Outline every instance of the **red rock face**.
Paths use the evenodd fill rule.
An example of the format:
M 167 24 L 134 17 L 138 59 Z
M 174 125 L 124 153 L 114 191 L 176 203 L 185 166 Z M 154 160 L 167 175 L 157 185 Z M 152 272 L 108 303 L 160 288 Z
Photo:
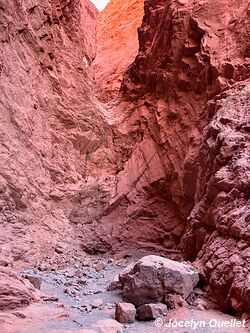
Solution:
M 217 96 L 213 105 L 217 110 L 208 126 L 204 130 L 204 135 L 198 157 L 200 174 L 202 181 L 199 181 L 197 188 L 197 201 L 188 219 L 188 229 L 184 239 L 184 252 L 189 259 L 194 259 L 198 256 L 196 263 L 203 271 L 219 303 L 227 308 L 231 307 L 238 312 L 245 312 L 250 301 L 249 276 L 249 244 L 250 238 L 249 215 L 249 126 L 250 88 L 250 80 L 245 80 Z
M 33 301 L 41 301 L 39 294 L 34 287 L 30 284 L 28 280 L 23 279 L 17 276 L 13 270 L 4 267 L 0 267 L 0 310 L 11 310 L 16 308 L 25 306 L 29 305 Z
M 161 199 L 166 196 L 166 207 L 171 202 L 174 209 L 172 218 L 175 222 L 181 217 L 188 222 L 179 246 L 182 250 L 185 258 L 195 260 L 197 265 L 203 270 L 206 281 L 210 284 L 210 289 L 224 309 L 242 312 L 247 311 L 249 300 L 249 222 L 249 129 L 247 124 L 249 105 L 249 41 L 247 30 L 249 23 L 249 5 L 244 2 L 220 1 L 198 3 L 190 1 L 168 2 L 147 0 L 145 4 L 145 14 L 142 26 L 139 30 L 140 51 L 136 59 L 124 76 L 122 91 L 126 99 L 134 101 L 131 105 L 138 105 L 138 97 L 144 102 L 144 110 L 140 112 L 136 110 L 130 118 L 144 120 L 151 135 L 150 139 L 143 137 L 139 150 L 146 158 L 138 164 L 140 154 L 136 149 L 127 164 L 118 185 L 124 184 L 133 184 L 133 174 L 140 168 L 146 172 L 151 169 L 140 189 L 145 188 L 146 183 L 153 185 L 155 179 Z M 165 185 L 160 193 L 159 186 L 163 180 Z M 151 113 L 151 117 L 145 115 L 148 108 Z M 163 221 L 168 224 L 168 218 L 165 214 Z M 157 214 L 162 209 L 158 205 Z M 246 37 L 244 43 L 242 36 Z M 164 229 L 160 228 L 162 234 Z
M 95 55 L 95 31 L 97 11 L 88 1 L 79 2 L 74 0 L 61 2 L 53 0 L 49 1 L 39 1 L 33 5 L 29 0 L 20 3 L 0 1 L 0 32 L 1 52 L 0 65 L 1 79 L 0 84 L 1 98 L 0 111 L 1 123 L 0 196 L 1 200 L 0 221 L 0 244 L 2 254 L 12 262 L 22 262 L 42 265 L 46 262 L 67 260 L 73 255 L 67 251 L 77 251 L 78 244 L 75 238 L 74 225 L 69 222 L 73 210 L 85 188 L 86 177 L 91 176 L 101 179 L 104 173 L 98 171 L 98 164 L 103 171 L 107 166 L 108 174 L 112 174 L 112 167 L 104 155 L 109 145 L 111 130 L 104 120 L 97 101 L 92 91 L 92 76 L 90 65 Z M 104 154 L 100 158 L 99 150 L 104 149 Z

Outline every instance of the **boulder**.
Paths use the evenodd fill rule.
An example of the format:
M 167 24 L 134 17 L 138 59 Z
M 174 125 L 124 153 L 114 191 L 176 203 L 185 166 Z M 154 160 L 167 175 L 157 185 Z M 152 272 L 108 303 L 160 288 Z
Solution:
M 131 323 L 135 321 L 136 311 L 135 307 L 133 304 L 129 303 L 121 303 L 121 302 L 116 304 L 115 316 L 116 320 L 120 322 L 121 323 Z
M 137 307 L 145 304 L 156 303 L 164 301 L 164 298 L 167 293 L 175 293 L 182 296 L 185 300 L 190 294 L 199 281 L 199 273 L 194 267 L 187 263 L 183 263 L 153 255 L 144 257 L 128 268 L 128 267 L 120 274 L 119 279 L 122 285 L 123 291 L 122 293 L 124 301 L 132 303 Z
M 158 303 L 156 304 L 147 304 L 140 306 L 137 310 L 138 319 L 143 320 L 152 320 L 166 315 L 168 310 L 166 305 L 164 304 Z

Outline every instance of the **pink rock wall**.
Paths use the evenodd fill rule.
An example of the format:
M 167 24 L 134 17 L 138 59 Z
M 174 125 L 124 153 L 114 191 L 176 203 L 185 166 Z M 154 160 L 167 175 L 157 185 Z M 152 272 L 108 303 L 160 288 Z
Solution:
M 27 1 L 20 2 L 10 1 L 0 1 L 0 92 L 1 141 L 0 156 L 0 195 L 1 199 L 0 220 L 0 243 L 1 253 L 12 262 L 40 264 L 47 261 L 67 260 L 67 251 L 74 251 L 78 246 L 74 230 L 68 218 L 85 187 L 86 177 L 94 175 L 101 178 L 101 172 L 96 169 L 104 170 L 109 163 L 104 155 L 100 158 L 100 150 L 109 146 L 110 129 L 103 119 L 100 107 L 92 91 L 92 72 L 89 66 L 95 56 L 96 46 L 95 34 L 97 11 L 94 6 L 87 1 L 72 0 L 68 1 Z M 64 259 L 54 251 L 59 246 L 64 248 Z M 112 173 L 112 167 L 108 167 L 108 173 Z
M 245 312 L 249 303 L 249 229 L 247 225 L 249 200 L 249 166 L 247 111 L 249 107 L 249 31 L 249 3 L 219 0 L 211 2 L 185 1 L 156 1 L 146 0 L 145 5 L 145 15 L 139 33 L 139 54 L 124 76 L 121 91 L 123 102 L 113 108 L 113 123 L 122 134 L 128 135 L 133 143 L 133 148 L 117 177 L 117 184 L 108 215 L 101 220 L 102 231 L 99 236 L 103 238 L 108 229 L 109 244 L 113 242 L 113 247 L 131 245 L 155 249 L 162 253 L 172 252 L 177 259 L 181 251 L 185 258 L 196 262 L 203 272 L 206 283 L 210 283 L 209 293 L 213 294 L 227 311 Z

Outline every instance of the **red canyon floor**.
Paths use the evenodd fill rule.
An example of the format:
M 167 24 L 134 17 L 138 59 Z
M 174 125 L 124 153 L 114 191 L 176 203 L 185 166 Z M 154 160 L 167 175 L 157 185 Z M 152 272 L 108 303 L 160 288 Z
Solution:
M 114 259 L 101 256 L 103 257 L 93 257 L 86 260 L 84 265 L 76 265 L 67 266 L 63 269 L 54 271 L 49 270 L 45 271 L 40 271 L 36 269 L 28 269 L 22 270 L 22 274 L 32 276 L 41 281 L 41 292 L 54 297 L 47 296 L 47 300 L 42 303 L 35 303 L 27 307 L 21 307 L 18 309 L 1 312 L 0 317 L 1 322 L 0 332 L 11 333 L 17 332 L 22 333 L 101 333 L 117 333 L 122 332 L 137 333 L 150 332 L 155 333 L 174 332 L 182 333 L 187 332 L 185 328 L 167 330 L 163 325 L 168 323 L 170 319 L 204 321 L 207 323 L 207 327 L 195 329 L 195 332 L 202 333 L 229 333 L 233 332 L 246 333 L 248 329 L 230 328 L 215 328 L 209 327 L 208 323 L 212 319 L 220 321 L 229 321 L 234 318 L 223 314 L 215 310 L 199 310 L 194 307 L 186 308 L 181 308 L 169 312 L 167 317 L 162 318 L 164 324 L 152 321 L 147 322 L 137 321 L 135 323 L 123 325 L 114 320 L 114 304 L 122 299 L 119 291 L 107 291 L 107 288 L 114 276 L 124 268 L 133 258 Z M 205 301 L 200 298 L 200 305 L 209 306 L 209 302 Z M 136 256 L 139 258 L 147 253 L 144 252 Z

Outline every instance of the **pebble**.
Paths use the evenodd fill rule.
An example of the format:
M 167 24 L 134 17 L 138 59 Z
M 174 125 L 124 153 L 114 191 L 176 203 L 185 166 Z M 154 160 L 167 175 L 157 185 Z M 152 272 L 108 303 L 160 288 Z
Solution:
M 102 306 L 103 302 L 103 300 L 101 299 L 96 299 L 94 300 L 90 303 L 93 308 L 98 308 Z

